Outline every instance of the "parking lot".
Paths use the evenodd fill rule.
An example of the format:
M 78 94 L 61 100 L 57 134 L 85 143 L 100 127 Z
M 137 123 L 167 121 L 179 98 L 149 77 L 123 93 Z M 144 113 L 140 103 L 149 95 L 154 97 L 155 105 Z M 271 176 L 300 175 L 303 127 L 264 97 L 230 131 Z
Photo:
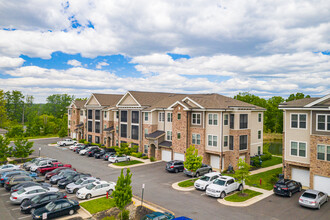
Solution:
M 180 192 L 175 190 L 171 187 L 172 183 L 188 179 L 183 173 L 169 173 L 165 171 L 165 161 L 157 163 L 131 168 L 132 174 L 132 187 L 134 195 L 141 197 L 141 186 L 145 183 L 144 199 L 174 212 L 176 216 L 188 216 L 194 219 L 244 219 L 291 219 L 293 215 L 297 219 L 328 219 L 330 215 L 330 202 L 322 206 L 321 210 L 315 210 L 303 208 L 298 205 L 298 200 L 300 193 L 295 194 L 290 198 L 286 198 L 273 195 L 255 204 L 248 207 L 240 208 L 231 207 L 223 205 L 217 202 L 217 199 L 206 196 L 204 191 L 199 191 L 195 190 L 188 192 Z M 108 167 L 109 162 L 99 159 L 79 155 L 67 149 L 69 147 L 51 147 L 46 144 L 56 142 L 53 140 L 42 140 L 36 141 L 34 147 L 36 151 L 34 154 L 38 155 L 38 148 L 41 148 L 41 155 L 55 158 L 64 163 L 69 163 L 80 172 L 88 173 L 103 180 L 110 181 L 116 181 L 121 169 L 116 169 Z M 8 199 L 9 195 L 2 195 L 8 192 L 1 188 L 0 194 L 2 200 L 12 216 L 12 219 L 30 219 L 30 215 L 21 214 L 18 206 L 11 205 Z M 75 198 L 75 195 L 69 194 L 69 197 Z

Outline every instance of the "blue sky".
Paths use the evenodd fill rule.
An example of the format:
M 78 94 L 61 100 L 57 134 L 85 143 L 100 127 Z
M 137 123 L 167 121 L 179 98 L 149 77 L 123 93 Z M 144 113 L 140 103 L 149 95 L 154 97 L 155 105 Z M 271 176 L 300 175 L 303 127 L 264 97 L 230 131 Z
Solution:
M 57 0 L 49 2 L 38 0 L 6 1 L 0 9 L 0 77 L 0 88 L 4 90 L 18 90 L 35 97 L 36 102 L 44 102 L 47 96 L 56 93 L 66 93 L 81 97 L 87 97 L 91 92 L 106 93 L 123 93 L 128 90 L 159 91 L 186 93 L 218 93 L 232 97 L 239 92 L 249 92 L 266 98 L 276 95 L 287 96 L 292 93 L 301 92 L 314 96 L 320 96 L 330 93 L 330 36 L 329 1 L 324 1 L 314 4 L 310 1 L 298 0 L 271 2 L 247 2 L 242 0 L 222 1 L 217 2 L 210 0 L 193 2 L 189 1 L 171 2 L 163 0 L 147 1 L 117 1 Z

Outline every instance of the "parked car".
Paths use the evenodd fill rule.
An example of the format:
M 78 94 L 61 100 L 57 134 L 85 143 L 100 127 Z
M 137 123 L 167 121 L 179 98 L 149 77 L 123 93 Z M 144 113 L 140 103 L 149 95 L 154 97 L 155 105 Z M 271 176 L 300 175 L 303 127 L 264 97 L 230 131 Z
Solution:
M 214 197 L 219 197 L 223 199 L 227 194 L 236 190 L 242 191 L 243 185 L 237 182 L 236 182 L 234 178 L 229 176 L 222 176 L 217 179 L 211 184 L 206 188 L 206 195 Z
M 5 181 L 6 183 L 11 177 L 16 176 L 22 176 L 22 175 L 26 176 L 37 177 L 37 174 L 36 173 L 32 173 L 22 170 L 15 170 L 17 171 L 13 171 L 5 172 L 3 173 L 0 178 L 0 182 L 1 186 L 4 186 L 5 185 Z
M 213 183 L 213 181 L 221 176 L 222 175 L 218 172 L 211 172 L 206 174 L 196 181 L 195 180 L 194 187 L 197 189 L 202 190 L 206 190 L 206 189 L 209 185 Z
M 59 173 L 60 174 L 55 175 L 50 178 L 50 182 L 52 185 L 57 184 L 59 180 L 64 179 L 69 176 L 74 174 L 78 172 L 75 171 L 64 170 Z
M 22 176 L 18 175 L 20 176 L 14 176 L 10 178 L 10 179 L 6 181 L 4 186 L 7 191 L 10 191 L 12 187 L 21 183 L 28 182 L 44 182 L 44 179 L 39 177 Z
M 95 159 L 99 159 L 103 157 L 103 155 L 107 152 L 103 149 L 99 149 L 98 151 L 94 153 L 94 155 Z
M 32 186 L 41 186 L 50 187 L 52 186 L 48 183 L 40 182 L 42 183 L 34 182 L 24 182 L 19 184 L 18 184 L 12 187 L 10 192 L 13 193 L 11 192 L 15 192 L 23 188 L 29 187 Z
M 67 195 L 65 193 L 59 192 L 47 192 L 33 197 L 33 198 L 30 199 L 22 202 L 20 207 L 22 212 L 27 214 L 32 212 L 36 209 L 44 206 L 53 201 L 55 201 L 59 199 L 63 199 L 67 198 Z
M 72 145 L 68 148 L 71 150 L 72 150 L 77 147 L 81 146 L 85 146 L 84 145 L 83 143 L 76 143 Z
M 179 216 L 181 217 L 177 217 L 172 220 L 193 220 L 193 219 L 183 216 Z
M 10 200 L 13 204 L 20 204 L 24 201 L 28 200 L 35 196 L 48 192 L 58 192 L 59 190 L 59 189 L 52 187 L 33 186 L 31 186 L 29 187 L 20 189 L 19 191 L 11 193 Z
M 186 176 L 198 177 L 207 173 L 213 172 L 212 171 L 212 167 L 208 165 L 204 164 L 202 164 L 201 168 L 197 169 L 196 172 L 190 171 L 185 168 L 184 169 L 184 174 L 188 175 Z
M 171 220 L 175 218 L 175 216 L 168 212 L 160 213 L 162 212 L 155 212 L 148 214 L 141 218 L 141 220 Z
M 32 166 L 37 166 L 35 165 L 39 164 L 40 161 L 45 161 L 58 162 L 57 159 L 49 158 L 37 158 L 37 160 L 30 164 L 28 164 L 25 166 L 25 170 L 29 171 L 30 170 Z
M 57 145 L 62 146 L 72 145 L 76 143 L 77 143 L 77 141 L 70 139 L 66 139 L 62 141 L 59 141 L 58 140 Z
M 300 192 L 302 189 L 302 184 L 293 180 L 286 179 L 282 179 L 275 183 L 273 190 L 274 193 L 278 195 L 287 196 L 291 197 L 293 193 Z
M 86 153 L 87 156 L 90 157 L 94 157 L 94 155 L 95 153 L 100 151 L 100 149 L 98 148 L 94 148 L 92 149 L 87 152 Z
M 66 188 L 66 192 L 71 194 L 72 193 L 76 194 L 76 193 L 79 189 L 84 187 L 90 184 L 91 183 L 100 180 L 94 177 L 83 177 L 81 178 L 75 182 L 73 182 L 67 185 Z
M 36 162 L 45 158 L 39 157 L 37 157 L 39 158 L 35 158 L 30 161 L 26 162 L 22 165 L 23 169 L 28 170 L 27 168 L 29 167 Z
M 84 155 L 89 151 L 92 149 L 99 148 L 96 146 L 90 146 L 86 148 L 79 151 L 80 156 L 81 155 Z
M 103 159 L 107 161 L 109 158 L 109 156 L 113 156 L 117 153 L 113 152 L 108 152 L 103 155 Z
M 52 171 L 47 173 L 46 175 L 45 173 L 45 179 L 48 180 L 53 176 L 54 176 L 58 174 L 62 171 L 64 172 L 64 170 L 67 172 L 72 172 L 77 170 L 74 168 L 64 167 L 60 167 Z
M 315 190 L 307 190 L 300 196 L 299 201 L 299 205 L 306 207 L 320 209 L 323 204 L 327 202 L 328 202 L 328 197 L 327 193 Z
M 184 169 L 184 162 L 180 160 L 174 160 L 167 162 L 165 169 L 169 172 L 176 172 L 174 173 L 182 172 Z
M 40 167 L 37 169 L 37 173 L 43 175 L 44 175 L 48 172 L 52 171 L 60 167 L 66 167 L 70 168 L 73 166 L 70 164 L 63 164 L 59 162 L 54 162 L 52 163 L 48 166 Z
M 82 145 L 84 146 L 79 146 L 75 148 L 74 147 L 74 152 L 75 152 L 79 154 L 81 152 L 79 151 L 85 149 L 90 146 L 86 145 Z
M 43 219 L 43 216 L 47 216 L 47 219 L 50 219 L 55 218 L 66 215 L 72 215 L 80 208 L 79 203 L 78 201 L 69 199 L 60 199 L 49 203 L 45 206 L 34 210 L 32 214 L 33 219 Z
M 108 192 L 109 195 L 111 195 L 115 188 L 116 183 L 112 182 L 100 181 L 96 181 L 92 183 L 91 183 L 85 187 L 82 188 L 78 190 L 76 194 L 77 198 L 82 199 L 89 199 L 92 197 L 104 195 Z
M 2 174 L 4 172 L 12 171 L 17 170 L 21 170 L 20 166 L 12 164 L 7 164 L 0 166 L 0 174 Z
M 31 165 L 30 167 L 30 171 L 35 172 L 36 172 L 38 168 L 51 166 L 53 164 L 51 163 L 58 162 L 57 159 L 50 159 L 52 158 L 49 159 L 41 160 L 36 163 Z
M 65 189 L 67 185 L 76 181 L 83 177 L 89 177 L 92 175 L 88 174 L 81 173 L 77 173 L 75 174 L 70 176 L 66 178 L 59 181 L 58 180 L 57 186 L 61 189 Z
M 108 157 L 108 161 L 112 163 L 116 163 L 126 161 L 130 161 L 130 157 L 126 155 L 120 155 L 122 156 L 117 155 L 113 155 Z

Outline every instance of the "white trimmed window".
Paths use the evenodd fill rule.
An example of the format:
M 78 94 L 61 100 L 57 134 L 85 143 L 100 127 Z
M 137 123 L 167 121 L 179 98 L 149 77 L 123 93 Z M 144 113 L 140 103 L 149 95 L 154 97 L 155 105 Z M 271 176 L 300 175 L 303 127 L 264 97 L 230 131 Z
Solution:
M 192 144 L 195 144 L 200 145 L 201 141 L 201 137 L 200 134 L 192 134 Z
M 159 115 L 159 122 L 164 122 L 165 120 L 165 113 L 164 112 L 160 112 Z
M 300 128 L 304 129 L 306 128 L 307 114 L 291 114 L 291 128 Z
M 229 117 L 229 115 L 228 114 L 224 114 L 224 125 L 228 125 Z
M 317 117 L 317 130 L 322 131 L 330 131 L 330 115 L 327 115 L 323 114 L 325 115 L 318 114 Z
M 258 113 L 258 122 L 262 122 L 262 114 L 260 113 Z
M 168 141 L 172 141 L 172 131 L 167 131 L 167 135 L 166 138 Z
M 317 145 L 317 159 L 319 160 L 323 160 L 330 161 L 330 145 L 326 146 L 327 145 Z
M 167 122 L 172 122 L 172 113 L 167 113 Z
M 144 131 L 146 137 L 148 134 L 148 128 L 145 128 Z
M 201 123 L 201 113 L 192 113 L 192 124 L 195 125 L 200 125 Z
M 148 121 L 149 117 L 149 113 L 147 112 L 145 112 L 144 115 L 145 116 L 144 119 L 146 121 Z
M 144 145 L 144 153 L 147 154 L 148 154 L 148 148 L 149 146 L 148 145 Z
M 261 139 L 261 130 L 258 130 L 258 139 Z
M 211 125 L 218 125 L 218 114 L 208 114 L 208 124 Z
M 217 147 L 217 136 L 213 135 L 208 135 L 208 146 Z
M 228 136 L 224 136 L 224 147 L 227 147 L 228 145 Z
M 306 157 L 306 149 L 307 147 L 305 142 L 301 142 L 291 141 L 291 155 L 293 156 Z

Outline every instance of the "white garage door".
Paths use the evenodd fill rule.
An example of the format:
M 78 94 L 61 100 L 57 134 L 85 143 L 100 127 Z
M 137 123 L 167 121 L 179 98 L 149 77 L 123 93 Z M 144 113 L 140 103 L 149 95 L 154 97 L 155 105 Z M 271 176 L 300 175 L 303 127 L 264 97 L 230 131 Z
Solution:
M 72 134 L 72 138 L 77 138 L 77 134 L 75 132 Z
M 292 179 L 296 181 L 301 182 L 302 186 L 309 187 L 310 185 L 310 174 L 309 170 L 294 168 L 292 168 Z
M 330 178 L 328 177 L 321 176 L 315 175 L 314 176 L 314 189 L 317 190 L 327 193 L 329 196 L 330 194 Z
M 220 169 L 220 158 L 219 156 L 211 155 L 210 157 L 211 167 L 216 169 Z
M 172 155 L 171 151 L 163 150 L 162 151 L 162 160 L 166 161 L 170 161 L 172 157 Z
M 185 159 L 184 154 L 178 153 L 174 153 L 174 160 L 180 160 L 184 161 L 184 157 Z

